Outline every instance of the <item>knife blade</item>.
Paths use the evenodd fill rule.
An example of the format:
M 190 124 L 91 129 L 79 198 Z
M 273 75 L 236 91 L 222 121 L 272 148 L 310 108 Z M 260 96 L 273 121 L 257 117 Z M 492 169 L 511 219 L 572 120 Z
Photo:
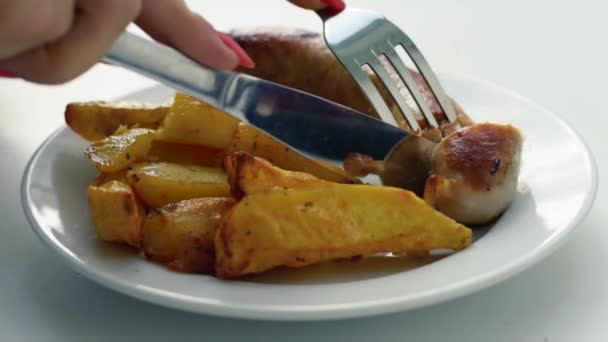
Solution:
M 305 155 L 315 158 L 341 164 L 348 153 L 355 152 L 366 154 L 377 160 L 383 160 L 397 143 L 410 133 L 347 107 L 308 93 L 248 75 L 232 71 L 215 71 L 195 62 L 173 49 L 158 43 L 125 31 L 114 43 L 104 58 L 106 62 L 120 66 L 148 77 L 174 89 L 192 96 L 254 126 Z

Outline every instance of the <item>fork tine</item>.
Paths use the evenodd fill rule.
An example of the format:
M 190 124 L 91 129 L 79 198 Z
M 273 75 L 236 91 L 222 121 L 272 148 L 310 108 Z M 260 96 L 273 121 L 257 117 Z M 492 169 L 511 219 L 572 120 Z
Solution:
M 360 86 L 378 114 L 383 122 L 390 124 L 396 127 L 399 127 L 391 111 L 370 79 L 367 73 L 364 72 L 361 65 L 355 59 L 349 61 L 343 60 L 343 64 Z
M 446 116 L 449 122 L 457 122 L 457 117 L 453 108 L 448 98 L 427 61 L 425 59 L 413 41 L 404 33 L 397 35 L 393 35 L 390 40 L 394 45 L 400 45 L 408 54 L 416 66 L 418 70 L 429 86 L 442 111 Z
M 420 129 L 419 124 L 414 115 L 411 109 L 406 102 L 404 97 L 399 90 L 396 85 L 394 80 L 390 76 L 383 65 L 381 63 L 377 56 L 373 56 L 373 57 L 369 59 L 369 65 L 390 93 L 393 99 L 397 104 L 401 112 L 402 113 L 411 129 L 415 131 Z
M 410 92 L 425 118 L 431 127 L 440 127 L 432 111 L 428 105 L 427 99 L 424 96 L 420 91 L 419 86 L 413 78 L 393 46 L 387 46 L 384 52 L 382 51 L 399 75 Z

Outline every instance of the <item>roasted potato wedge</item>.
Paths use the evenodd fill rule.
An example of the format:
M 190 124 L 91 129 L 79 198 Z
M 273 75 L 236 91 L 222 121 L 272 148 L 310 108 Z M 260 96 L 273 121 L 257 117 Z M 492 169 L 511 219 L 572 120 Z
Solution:
M 146 217 L 143 227 L 143 240 L 142 247 L 147 258 L 162 263 L 175 270 L 183 272 L 213 274 L 215 267 L 215 255 L 214 238 L 217 227 L 221 219 L 234 203 L 234 198 L 196 198 L 169 204 L 159 209 L 151 211 Z
M 133 190 L 127 183 L 118 180 L 112 179 L 114 175 L 100 175 L 88 188 L 87 195 L 93 225 L 97 234 L 100 239 L 105 241 L 123 243 L 134 247 L 139 248 L 141 244 L 141 232 L 145 215 L 145 211 L 143 206 L 138 199 Z M 117 178 L 121 178 L 119 174 Z
M 301 172 L 285 170 L 278 168 L 266 160 L 252 155 L 241 150 L 226 157 L 224 167 L 226 171 L 232 195 L 236 198 L 242 198 L 243 196 L 265 191 L 269 191 L 274 189 L 301 188 L 306 188 L 326 186 L 332 183 L 317 178 L 309 174 Z
M 338 168 L 332 168 L 305 157 L 297 153 L 292 149 L 252 126 L 245 123 L 239 123 L 231 143 L 226 150 L 226 154 L 242 151 L 247 152 L 256 156 L 266 159 L 273 164 L 283 169 L 308 173 L 324 180 L 340 183 L 355 183 L 359 181 L 356 178 L 348 177 L 344 171 Z
M 220 169 L 191 165 L 184 165 L 168 163 L 141 163 L 134 165 L 127 173 L 127 177 L 130 185 L 134 188 L 136 193 L 146 205 L 155 208 L 159 208 L 170 203 L 173 203 L 188 199 L 204 197 L 230 197 L 230 190 L 227 181 L 226 174 Z
M 91 185 L 100 186 L 106 183 L 115 180 L 113 181 L 118 181 L 123 183 L 128 184 L 127 176 L 126 172 L 128 171 L 125 169 L 120 171 L 112 173 L 100 173 L 91 184 Z
M 153 141 L 148 156 L 148 161 L 155 162 L 165 162 L 188 165 L 196 165 L 213 167 L 218 168 L 222 167 L 225 154 L 223 150 L 200 145 L 196 145 L 169 143 L 161 141 Z
M 207 146 L 219 149 L 223 149 L 229 145 L 234 134 L 238 120 L 227 114 L 207 104 L 182 93 L 177 93 L 168 114 L 159 129 L 159 140 L 176 143 L 200 145 Z
M 257 163 L 251 162 L 240 165 L 238 174 L 247 175 L 239 185 L 242 189 L 255 190 L 241 199 L 226 216 L 220 225 L 215 241 L 217 257 L 216 270 L 220 277 L 231 278 L 265 271 L 279 266 L 298 267 L 328 260 L 387 252 L 420 256 L 434 249 L 445 249 L 460 250 L 470 245 L 472 237 L 471 230 L 435 210 L 412 192 L 396 188 L 354 184 L 341 184 L 326 182 L 320 187 L 318 179 L 306 180 L 297 173 L 284 172 L 281 176 L 275 174 L 281 170 L 270 170 Z M 264 191 L 264 187 L 251 184 L 258 181 L 268 186 L 268 190 Z
M 150 129 L 141 128 L 137 128 L 119 132 L 115 134 L 93 143 L 86 149 L 85 154 L 95 165 L 97 169 L 105 173 L 113 173 L 127 168 L 132 164 L 146 160 L 150 149 L 151 143 L 155 136 L 155 131 Z
M 66 123 L 72 130 L 83 138 L 90 141 L 97 141 L 111 135 L 121 126 L 125 126 L 129 128 L 149 128 L 153 129 L 157 128 L 164 119 L 169 109 L 169 105 L 148 104 L 150 103 L 124 101 L 114 102 L 107 102 L 99 101 L 97 102 L 85 102 L 71 103 L 67 105 L 64 113 Z
M 247 196 L 234 206 L 221 223 L 216 238 L 217 263 L 216 270 L 220 277 L 231 278 L 265 271 L 279 266 L 298 267 L 333 259 L 387 252 L 423 255 L 434 249 L 463 249 L 471 243 L 472 234 L 471 230 L 436 211 L 413 193 L 395 188 L 360 185 L 337 185 L 321 188 L 279 190 L 259 193 Z

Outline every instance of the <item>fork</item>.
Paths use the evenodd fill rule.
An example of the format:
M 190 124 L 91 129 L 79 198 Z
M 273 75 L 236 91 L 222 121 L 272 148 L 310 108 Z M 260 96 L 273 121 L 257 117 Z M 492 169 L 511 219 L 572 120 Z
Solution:
M 323 21 L 325 42 L 334 55 L 354 78 L 372 105 L 382 121 L 398 127 L 397 121 L 379 91 L 373 83 L 364 68 L 369 67 L 388 91 L 397 105 L 407 124 L 412 131 L 419 131 L 431 128 L 441 128 L 416 81 L 397 52 L 396 47 L 401 46 L 413 62 L 418 72 L 427 84 L 431 94 L 448 122 L 452 124 L 458 124 L 456 113 L 430 66 L 412 40 L 395 25 L 380 14 L 368 10 L 346 8 L 338 12 L 330 7 L 316 12 Z M 386 60 L 404 83 L 426 121 L 426 127 L 421 127 L 412 110 L 406 102 L 406 98 L 400 91 L 387 69 Z

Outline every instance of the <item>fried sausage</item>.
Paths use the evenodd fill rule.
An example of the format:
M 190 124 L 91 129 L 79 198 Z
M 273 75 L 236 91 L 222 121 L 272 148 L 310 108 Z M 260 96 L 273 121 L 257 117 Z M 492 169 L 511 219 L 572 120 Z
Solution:
M 425 200 L 441 212 L 464 224 L 482 224 L 493 220 L 503 212 L 511 202 L 517 187 L 520 168 L 523 139 L 519 130 L 512 126 L 492 123 L 482 123 L 461 129 L 449 135 L 433 150 L 431 171 L 432 175 L 427 180 L 424 193 Z

